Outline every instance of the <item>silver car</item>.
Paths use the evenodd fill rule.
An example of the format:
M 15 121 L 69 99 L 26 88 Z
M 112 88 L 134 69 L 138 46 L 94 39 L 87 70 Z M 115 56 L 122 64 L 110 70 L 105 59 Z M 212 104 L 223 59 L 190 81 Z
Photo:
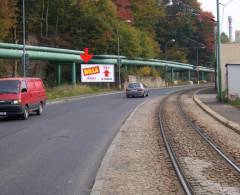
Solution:
M 127 98 L 132 97 L 144 97 L 149 95 L 149 89 L 142 83 L 129 83 L 127 88 L 126 89 L 126 96 Z

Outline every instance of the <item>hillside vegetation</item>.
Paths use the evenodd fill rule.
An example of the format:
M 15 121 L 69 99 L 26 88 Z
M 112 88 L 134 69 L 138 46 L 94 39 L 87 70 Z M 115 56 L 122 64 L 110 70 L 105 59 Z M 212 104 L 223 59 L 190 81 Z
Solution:
M 129 57 L 137 57 L 165 59 L 187 63 L 196 64 L 196 51 L 198 48 L 199 56 L 199 65 L 209 66 L 214 64 L 214 31 L 213 14 L 202 11 L 197 0 L 175 0 L 171 6 L 168 5 L 168 0 L 150 0 L 146 1 L 138 0 L 25 0 L 26 8 L 26 28 L 27 44 L 82 50 L 87 46 L 93 54 L 117 54 L 117 41 L 118 35 L 120 40 L 120 54 Z M 0 41 L 11 43 L 22 43 L 22 0 L 0 0 Z M 36 75 L 45 78 L 50 83 L 55 80 L 55 69 L 54 62 L 40 62 L 31 62 L 28 72 L 29 75 Z M 10 60 L 0 60 L 0 77 L 15 75 L 21 74 L 21 70 L 20 61 Z M 64 79 L 67 81 L 70 74 L 70 67 L 66 66 L 63 70 Z M 200 43 L 205 44 L 204 50 Z M 133 71 L 130 67 L 127 71 Z

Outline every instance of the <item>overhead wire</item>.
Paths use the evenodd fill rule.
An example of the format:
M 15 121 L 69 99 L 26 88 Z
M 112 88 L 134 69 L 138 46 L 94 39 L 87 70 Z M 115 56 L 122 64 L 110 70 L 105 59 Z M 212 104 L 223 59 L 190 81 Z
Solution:
M 220 29 L 220 33 L 222 30 L 222 29 L 224 17 L 225 6 L 223 5 L 222 15 Z
M 234 1 L 235 0 L 229 0 L 228 2 L 224 4 L 221 3 L 219 4 L 223 6 L 222 15 L 221 23 L 220 27 L 220 31 L 222 31 L 223 22 L 224 18 L 225 11 L 225 7 L 230 4 L 230 3 Z
M 230 0 L 225 4 L 223 5 L 226 6 L 229 4 L 233 1 L 235 0 Z

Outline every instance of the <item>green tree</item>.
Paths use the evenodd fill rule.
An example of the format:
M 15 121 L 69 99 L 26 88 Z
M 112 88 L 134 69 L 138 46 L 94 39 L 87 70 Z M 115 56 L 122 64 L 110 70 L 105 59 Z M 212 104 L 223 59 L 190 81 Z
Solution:
M 214 22 L 213 15 L 210 13 L 201 11 L 199 3 L 195 0 L 183 0 L 181 1 L 173 1 L 173 5 L 169 6 L 166 6 L 166 15 L 169 17 L 164 17 L 160 18 L 158 23 L 156 27 L 156 36 L 159 43 L 163 51 L 169 40 L 174 39 L 177 41 L 170 47 L 176 49 L 177 53 L 183 53 L 183 51 L 178 51 L 178 48 L 189 48 L 184 51 L 183 59 L 180 54 L 176 55 L 181 62 L 186 62 L 194 64 L 196 61 L 196 47 L 199 48 L 199 63 L 204 65 L 208 64 L 212 64 L 214 59 Z M 200 49 L 204 44 L 206 49 Z M 169 1 L 165 0 L 164 2 L 166 5 Z M 164 58 L 164 55 L 161 56 Z
M 164 15 L 164 11 L 163 7 L 159 6 L 159 1 L 157 0 L 150 0 L 146 1 L 138 0 L 130 0 L 131 4 L 131 8 L 133 15 L 134 21 L 133 21 L 135 26 L 140 29 L 146 31 L 150 32 L 154 34 L 154 28 L 157 22 L 158 22 L 158 18 Z
M 140 36 L 141 36 L 140 40 L 140 45 L 142 49 L 142 53 L 141 57 L 146 58 L 159 58 L 160 54 L 160 48 L 157 42 L 147 33 L 141 32 Z
M 229 43 L 230 41 L 227 35 L 223 32 L 221 34 L 221 42 L 224 43 Z

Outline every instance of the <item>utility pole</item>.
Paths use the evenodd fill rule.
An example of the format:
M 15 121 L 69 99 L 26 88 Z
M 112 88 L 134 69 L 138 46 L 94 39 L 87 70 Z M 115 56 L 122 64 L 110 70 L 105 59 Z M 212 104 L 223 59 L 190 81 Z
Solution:
M 217 75 L 218 97 L 219 97 L 221 101 L 222 99 L 222 94 L 221 77 L 221 50 L 220 46 L 221 48 L 221 44 L 220 27 L 220 17 L 219 4 L 219 0 L 216 0 L 217 6 L 216 4 L 217 8 Z

